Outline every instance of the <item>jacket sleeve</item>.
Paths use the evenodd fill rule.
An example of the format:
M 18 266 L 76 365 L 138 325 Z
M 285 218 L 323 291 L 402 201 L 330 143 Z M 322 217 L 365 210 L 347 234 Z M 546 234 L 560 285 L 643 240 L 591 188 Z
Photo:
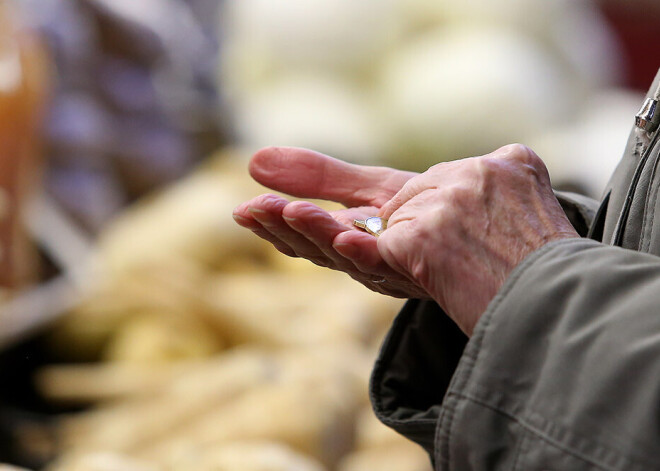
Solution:
M 455 339 L 447 342 L 450 326 L 438 308 L 410 301 L 397 320 L 383 348 L 372 378 L 372 393 L 376 414 L 385 422 L 423 445 L 430 453 L 437 469 L 477 470 L 582 469 L 643 470 L 658 469 L 660 461 L 660 277 L 660 258 L 583 239 L 574 239 L 550 243 L 526 258 L 514 271 L 477 324 L 474 334 L 456 360 L 460 348 Z

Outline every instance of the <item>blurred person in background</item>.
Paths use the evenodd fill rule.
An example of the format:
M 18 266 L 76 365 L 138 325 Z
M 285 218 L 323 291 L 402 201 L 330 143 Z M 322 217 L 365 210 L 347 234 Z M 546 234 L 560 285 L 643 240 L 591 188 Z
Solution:
M 380 420 L 427 449 L 436 469 L 606 469 L 645 470 L 658 468 L 660 381 L 660 317 L 656 311 L 660 301 L 660 238 L 654 217 L 660 207 L 656 204 L 660 180 L 655 171 L 659 153 L 656 107 L 660 98 L 660 77 L 658 73 L 636 122 L 624 154 L 599 203 L 579 195 L 553 192 L 544 162 L 530 149 L 520 144 L 508 145 L 483 156 L 435 165 L 420 175 L 387 168 L 351 164 L 300 148 L 267 148 L 255 154 L 250 163 L 250 175 L 269 188 L 302 198 L 319 198 L 343 203 L 347 208 L 329 213 L 306 201 L 293 201 L 268 193 L 241 204 L 234 211 L 235 220 L 288 256 L 305 258 L 318 265 L 345 272 L 370 289 L 390 296 L 409 298 L 386 339 L 371 378 L 371 400 Z M 371 217 L 385 218 L 388 227 L 376 237 L 355 227 L 354 222 Z

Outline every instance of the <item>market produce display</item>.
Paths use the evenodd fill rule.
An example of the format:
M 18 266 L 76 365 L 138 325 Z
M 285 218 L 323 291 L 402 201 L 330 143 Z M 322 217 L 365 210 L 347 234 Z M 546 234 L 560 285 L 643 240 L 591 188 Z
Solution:
M 401 301 L 381 296 L 357 284 L 347 276 L 275 254 L 262 240 L 244 233 L 231 219 L 231 208 L 250 195 L 264 190 L 248 179 L 242 152 L 225 150 L 212 157 L 189 176 L 127 209 L 101 235 L 89 271 L 95 274 L 80 303 L 51 329 L 48 338 L 54 352 L 71 362 L 44 367 L 36 376 L 36 386 L 43 396 L 56 403 L 85 405 L 86 411 L 60 416 L 53 430 L 56 453 L 49 470 L 102 470 L 110 464 L 119 470 L 200 470 L 237 469 L 273 471 L 320 470 L 352 471 L 371 468 L 377 459 L 389 461 L 388 469 L 428 469 L 428 460 L 421 449 L 377 423 L 368 405 L 367 380 L 378 346 Z

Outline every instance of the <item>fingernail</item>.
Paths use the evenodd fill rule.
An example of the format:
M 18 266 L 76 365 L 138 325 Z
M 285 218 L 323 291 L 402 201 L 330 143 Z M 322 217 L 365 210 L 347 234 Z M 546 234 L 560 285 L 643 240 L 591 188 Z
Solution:
M 255 214 L 264 214 L 267 213 L 263 210 L 259 208 L 251 207 L 249 207 L 248 210 L 250 213 Z
M 293 217 L 288 217 L 282 216 L 283 220 L 292 228 L 295 230 L 300 231 L 306 231 L 308 227 L 308 224 L 304 224 L 306 223 L 300 221 L 300 219 Z
M 242 225 L 247 224 L 249 223 L 249 219 L 246 218 L 237 214 L 233 214 L 232 216 L 235 221 L 239 224 Z
M 267 225 L 272 224 L 271 216 L 267 212 L 263 210 L 258 208 L 252 208 L 251 206 L 248 210 L 255 220 L 256 220 L 263 225 Z
M 338 253 L 344 257 L 353 259 L 359 254 L 358 250 L 355 246 L 350 244 L 338 243 L 333 246 Z

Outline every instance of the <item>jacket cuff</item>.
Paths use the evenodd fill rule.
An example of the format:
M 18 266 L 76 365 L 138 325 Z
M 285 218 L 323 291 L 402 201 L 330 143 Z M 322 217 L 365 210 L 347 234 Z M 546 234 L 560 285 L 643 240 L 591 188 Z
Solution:
M 460 362 L 462 372 L 471 368 L 482 341 L 484 325 L 496 307 L 507 294 L 522 272 L 556 245 L 568 241 L 561 241 L 548 244 L 530 255 L 515 269 L 475 328 L 475 334 L 469 344 L 468 355 L 463 354 L 469 339 L 433 300 L 409 300 L 397 316 L 383 344 L 372 373 L 370 384 L 370 399 L 375 413 L 380 421 L 423 447 L 430 455 L 434 456 L 434 435 L 445 397 L 451 385 L 456 388 L 455 373 Z M 573 239 L 569 242 L 597 244 L 584 239 Z
M 384 423 L 398 432 L 421 445 L 431 454 L 433 450 L 433 437 L 442 401 L 460 359 L 468 338 L 433 300 L 409 300 L 396 318 L 383 344 L 372 374 L 370 388 L 370 398 L 377 417 Z

